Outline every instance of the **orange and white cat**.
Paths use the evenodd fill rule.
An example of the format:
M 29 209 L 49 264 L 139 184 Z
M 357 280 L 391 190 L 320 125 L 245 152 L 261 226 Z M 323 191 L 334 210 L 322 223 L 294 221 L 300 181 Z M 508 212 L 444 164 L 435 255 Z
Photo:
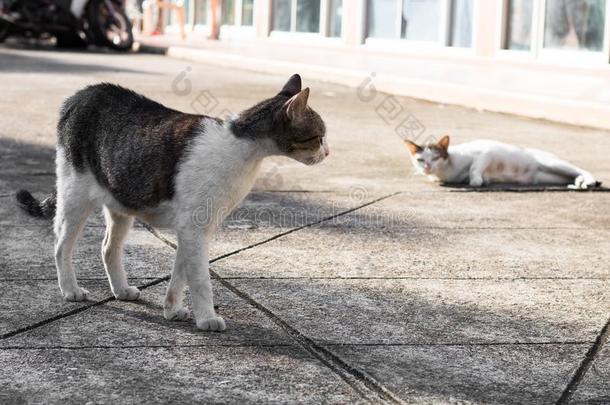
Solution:
M 449 147 L 450 140 L 449 136 L 444 136 L 436 143 L 420 146 L 408 140 L 404 141 L 411 153 L 412 162 L 418 172 L 428 176 L 430 180 L 446 183 L 465 183 L 475 187 L 501 183 L 512 183 L 528 185 L 567 185 L 571 188 L 584 189 L 595 187 L 601 184 L 587 171 L 544 151 L 530 148 L 524 148 L 492 140 L 478 140 Z

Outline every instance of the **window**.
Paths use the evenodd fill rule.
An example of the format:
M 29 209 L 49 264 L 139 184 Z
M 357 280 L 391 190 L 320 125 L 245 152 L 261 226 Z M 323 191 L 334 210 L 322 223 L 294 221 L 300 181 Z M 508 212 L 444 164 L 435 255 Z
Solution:
M 340 37 L 342 30 L 343 4 L 343 0 L 331 0 L 329 3 L 329 13 L 328 22 L 329 26 L 328 31 L 328 35 L 332 37 Z
M 605 0 L 547 0 L 545 13 L 544 48 L 569 49 L 576 50 L 583 49 L 593 51 L 602 51 L 604 38 Z
M 340 36 L 342 24 L 342 1 L 330 0 L 272 0 L 272 31 L 311 33 L 321 34 L 327 36 Z
M 536 58 L 540 57 L 550 59 L 556 58 L 566 60 L 563 52 L 568 51 L 583 53 L 577 60 L 583 62 L 585 57 L 592 61 L 596 60 L 608 62 L 607 55 L 608 51 L 605 47 L 606 14 L 607 0 L 505 0 L 504 7 L 504 20 L 502 48 L 514 51 L 524 51 Z
M 440 29 L 441 0 L 404 0 L 402 8 L 401 31 L 401 38 L 425 41 L 438 41 L 440 38 Z
M 292 0 L 273 0 L 273 30 L 278 31 L 291 31 L 291 16 Z
M 242 0 L 242 20 L 241 22 L 242 26 L 252 26 L 254 18 L 253 19 L 254 11 L 254 0 Z
M 254 18 L 254 0 L 220 0 L 220 22 L 222 26 L 249 27 L 253 26 Z M 228 32 L 226 28 L 223 32 Z
M 459 47 L 469 47 L 472 45 L 473 13 L 473 0 L 453 0 L 451 8 L 451 23 L 449 43 L 450 46 Z
M 235 25 L 235 0 L 221 0 L 221 23 L 224 25 Z
M 296 31 L 301 32 L 320 32 L 320 0 L 297 0 L 296 23 Z
M 395 0 L 376 0 L 373 5 L 373 0 L 368 0 L 367 14 L 368 36 L 376 38 L 391 38 L 395 37 L 395 27 L 390 23 L 394 18 L 394 14 L 396 11 L 396 7 Z
M 367 34 L 368 38 L 403 39 L 435 43 L 445 46 L 470 47 L 472 43 L 472 36 L 474 0 L 367 0 Z
M 208 11 L 208 0 L 195 0 L 195 10 L 194 23 L 197 25 L 207 25 Z
M 519 50 L 531 50 L 532 28 L 534 7 L 533 6 L 533 0 L 511 0 L 507 2 L 506 9 L 507 17 L 505 38 L 503 45 L 504 49 Z

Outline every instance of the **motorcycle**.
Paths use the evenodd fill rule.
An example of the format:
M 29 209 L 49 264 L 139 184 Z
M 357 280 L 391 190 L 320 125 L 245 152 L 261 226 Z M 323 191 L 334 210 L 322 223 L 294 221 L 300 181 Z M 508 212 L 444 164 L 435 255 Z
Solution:
M 16 0 L 10 1 L 0 0 L 0 44 L 9 36 L 16 35 L 34 38 L 43 38 L 49 36 L 55 36 L 58 47 L 84 47 L 90 44 L 109 47 L 116 50 L 125 51 L 131 49 L 133 42 L 132 26 L 124 10 L 124 0 Z

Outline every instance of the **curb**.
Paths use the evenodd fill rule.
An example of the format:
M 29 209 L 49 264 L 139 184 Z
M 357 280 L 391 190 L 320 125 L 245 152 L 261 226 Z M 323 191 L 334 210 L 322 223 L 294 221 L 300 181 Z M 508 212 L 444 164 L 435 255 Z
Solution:
M 395 75 L 379 74 L 374 78 L 374 89 L 379 92 L 437 103 L 455 105 L 485 111 L 511 114 L 529 118 L 546 120 L 564 124 L 610 130 L 610 105 L 591 102 L 521 94 L 510 92 L 436 81 L 410 78 Z M 215 51 L 177 46 L 164 47 L 140 44 L 136 52 L 145 53 L 160 54 L 177 59 L 242 69 L 252 71 L 286 76 L 297 72 L 311 80 L 343 85 L 357 88 L 374 72 L 337 68 L 276 60 L 272 61 L 258 58 L 246 57 Z

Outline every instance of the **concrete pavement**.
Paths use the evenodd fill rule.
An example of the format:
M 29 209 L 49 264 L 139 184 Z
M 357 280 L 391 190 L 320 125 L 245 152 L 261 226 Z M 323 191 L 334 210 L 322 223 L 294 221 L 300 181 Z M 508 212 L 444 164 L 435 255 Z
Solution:
M 331 156 L 323 164 L 311 168 L 280 158 L 267 161 L 253 192 L 225 223 L 211 247 L 216 302 L 229 327 L 225 333 L 202 333 L 189 323 L 166 322 L 162 315 L 162 298 L 174 254 L 172 233 L 136 225 L 126 245 L 126 268 L 134 284 L 142 286 L 142 300 L 129 303 L 112 300 L 99 254 L 104 222 L 99 212 L 89 220 L 75 255 L 75 269 L 92 296 L 88 303 L 66 303 L 60 298 L 52 257 L 51 224 L 24 216 L 14 205 L 13 192 L 23 186 L 41 195 L 53 190 L 53 150 L 57 112 L 63 99 L 86 84 L 109 80 L 134 89 L 175 108 L 217 115 L 240 110 L 277 91 L 286 78 L 147 55 L 117 55 L 0 48 L 0 245 L 2 300 L 0 304 L 0 403 L 164 403 L 178 401 L 214 403 L 385 403 L 610 403 L 608 324 L 610 316 L 610 193 L 594 192 L 468 192 L 434 186 L 411 174 L 407 153 L 395 130 L 401 118 L 391 120 L 383 106 L 384 94 L 363 101 L 355 89 L 303 80 L 312 88 L 312 104 L 328 122 Z M 420 138 L 448 132 L 458 142 L 484 137 L 547 149 L 587 168 L 610 185 L 610 133 L 421 102 L 396 96 L 398 104 L 421 124 Z

